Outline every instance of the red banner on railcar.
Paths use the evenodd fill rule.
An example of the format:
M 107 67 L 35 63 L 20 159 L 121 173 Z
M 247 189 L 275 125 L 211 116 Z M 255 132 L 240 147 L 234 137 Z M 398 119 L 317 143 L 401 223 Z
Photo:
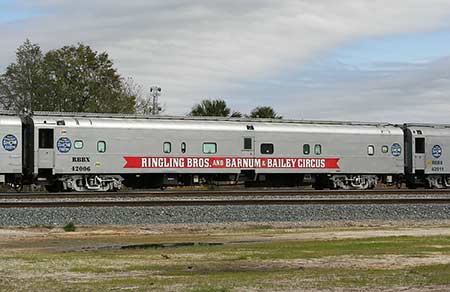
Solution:
M 126 163 L 123 168 L 210 168 L 231 168 L 250 169 L 263 168 L 278 169 L 338 169 L 339 158 L 262 158 L 240 157 L 148 157 L 124 156 Z

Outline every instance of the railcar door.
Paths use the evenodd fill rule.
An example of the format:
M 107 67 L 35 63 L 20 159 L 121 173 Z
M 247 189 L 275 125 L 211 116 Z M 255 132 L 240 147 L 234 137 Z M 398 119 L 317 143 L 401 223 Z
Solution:
M 415 140 L 415 145 L 414 162 L 414 166 L 416 170 L 424 170 L 425 168 L 425 138 L 423 137 L 416 137 Z
M 38 135 L 38 159 L 37 163 L 39 168 L 50 169 L 54 168 L 54 129 L 39 129 Z
M 239 175 L 241 180 L 248 181 L 253 181 L 256 176 L 256 166 L 254 163 L 253 159 L 247 159 L 250 158 L 254 158 L 255 154 L 255 139 L 253 136 L 249 136 L 245 135 L 247 136 L 242 137 L 242 149 L 241 153 L 242 161 L 242 165 L 238 168 L 240 168 L 240 173 Z

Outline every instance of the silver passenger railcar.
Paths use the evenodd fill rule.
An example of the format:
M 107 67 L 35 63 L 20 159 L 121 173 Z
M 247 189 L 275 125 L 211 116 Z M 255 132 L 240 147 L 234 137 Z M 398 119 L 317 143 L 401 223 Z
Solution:
M 242 182 L 259 185 L 288 185 L 311 184 L 318 188 L 328 187 L 349 189 L 354 188 L 360 189 L 373 188 L 380 180 L 392 184 L 404 173 L 403 142 L 403 132 L 400 126 L 376 123 L 324 122 L 233 119 L 213 119 L 167 117 L 145 118 L 96 115 L 70 115 L 40 114 L 31 117 L 34 138 L 32 154 L 33 158 L 33 171 L 37 180 L 46 183 L 50 190 L 94 190 L 103 191 L 120 189 L 123 184 L 135 187 L 200 184 L 209 181 Z
M 409 187 L 415 187 L 418 185 L 424 185 L 431 188 L 446 188 L 450 187 L 450 156 L 448 151 L 450 148 L 450 125 L 428 124 L 404 124 L 405 133 L 406 153 L 405 157 L 406 163 L 405 168 L 406 182 Z
M 0 137 L 1 141 L 0 154 L 0 183 L 7 183 L 14 187 L 16 187 L 20 185 L 22 170 L 22 123 L 20 117 L 3 114 L 0 117 Z

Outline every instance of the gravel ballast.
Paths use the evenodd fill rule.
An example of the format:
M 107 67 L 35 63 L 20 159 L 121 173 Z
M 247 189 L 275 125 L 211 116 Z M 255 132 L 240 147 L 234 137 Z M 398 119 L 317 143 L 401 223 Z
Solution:
M 450 219 L 450 205 L 434 204 L 418 205 L 397 204 L 393 205 L 308 205 L 288 206 L 284 205 L 250 206 L 197 206 L 175 207 L 85 207 L 69 208 L 65 207 L 55 208 L 8 208 L 0 210 L 0 226 L 32 226 L 39 225 L 60 226 L 72 222 L 79 225 L 123 225 L 193 223 L 219 223 L 242 222 L 277 222 L 296 221 L 301 222 L 324 221 L 334 221 L 343 220 L 347 221 L 368 220 L 443 220 Z

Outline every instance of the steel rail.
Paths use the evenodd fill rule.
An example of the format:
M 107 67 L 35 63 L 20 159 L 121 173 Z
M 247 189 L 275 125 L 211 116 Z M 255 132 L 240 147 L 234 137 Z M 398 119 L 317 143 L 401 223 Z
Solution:
M 446 204 L 450 205 L 450 198 L 409 198 L 365 199 L 360 199 L 255 199 L 209 200 L 161 200 L 139 201 L 49 201 L 44 201 L 4 202 L 0 202 L 0 208 L 48 208 L 71 207 L 165 207 L 188 206 L 242 206 L 247 205 L 251 206 L 260 205 L 381 205 L 404 204 Z
M 154 190 L 144 191 L 113 192 L 89 192 L 91 193 L 83 192 L 78 193 L 74 192 L 50 193 L 43 192 L 13 193 L 0 193 L 0 200 L 9 199 L 36 199 L 53 198 L 57 199 L 68 198 L 131 198 L 160 197 L 171 198 L 192 196 L 195 197 L 219 197 L 230 196 L 228 197 L 245 196 L 251 197 L 258 196 L 306 196 L 334 195 L 338 196 L 342 195 L 349 196 L 374 195 L 450 195 L 450 189 L 387 189 L 365 190 L 315 190 L 293 189 L 243 189 L 241 190 L 176 190 L 158 191 Z

